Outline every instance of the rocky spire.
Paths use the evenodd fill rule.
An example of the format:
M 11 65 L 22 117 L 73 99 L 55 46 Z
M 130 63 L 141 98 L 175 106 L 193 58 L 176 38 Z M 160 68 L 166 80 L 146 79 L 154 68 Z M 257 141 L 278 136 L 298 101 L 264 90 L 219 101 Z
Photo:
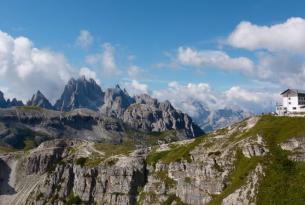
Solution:
M 32 106 L 36 106 L 41 107 L 47 109 L 53 109 L 53 107 L 47 98 L 38 90 L 27 103 L 27 105 Z
M 100 106 L 102 106 L 104 102 L 104 93 L 98 84 L 92 79 L 87 79 L 83 76 L 75 80 L 74 78 L 70 79 L 66 86 L 65 87 L 60 99 L 58 100 L 57 101 L 55 105 L 55 109 L 59 110 L 68 111 L 78 108 L 88 108 L 94 110 L 98 110 Z
M 125 89 L 123 91 L 118 84 L 113 88 L 108 88 L 105 93 L 105 97 L 104 100 L 105 104 L 102 107 L 101 112 L 113 117 L 122 118 L 123 116 L 124 111 L 132 104 L 136 101 L 129 95 Z
M 7 103 L 4 97 L 4 95 L 0 90 L 0 108 L 4 108 L 7 107 Z

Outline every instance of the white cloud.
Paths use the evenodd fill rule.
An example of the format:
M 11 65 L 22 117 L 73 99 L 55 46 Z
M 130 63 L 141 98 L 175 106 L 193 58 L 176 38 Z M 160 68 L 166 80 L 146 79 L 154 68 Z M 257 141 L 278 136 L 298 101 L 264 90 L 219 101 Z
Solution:
M 189 47 L 183 48 L 185 47 L 179 47 L 178 50 L 177 55 L 177 59 L 178 63 L 187 66 L 203 67 L 207 67 L 207 66 L 219 68 L 225 70 L 235 70 L 247 73 L 251 73 L 253 70 L 254 65 L 252 61 L 248 58 L 244 57 L 239 57 L 233 58 L 226 54 L 225 52 L 221 51 L 215 51 L 211 50 L 199 51 L 195 49 Z
M 92 54 L 87 56 L 86 57 L 85 59 L 86 63 L 98 69 L 101 69 L 103 73 L 103 75 L 109 76 L 113 75 L 117 75 L 121 73 L 121 72 L 117 65 L 115 55 L 115 47 L 109 43 L 105 43 L 102 45 L 102 49 L 103 49 L 101 53 Z
M 134 65 L 132 65 L 127 68 L 127 73 L 130 77 L 134 78 L 139 76 L 143 71 L 143 69 L 138 66 Z
M 114 52 L 115 54 L 115 49 L 110 43 L 106 43 L 104 44 L 103 45 L 103 50 L 104 48 L 102 55 L 102 63 L 103 71 L 107 74 L 113 75 L 114 74 L 118 74 L 118 71 L 119 73 L 115 60 Z
M 252 90 L 247 90 L 242 88 L 238 86 L 233 86 L 228 90 L 224 92 L 227 98 L 227 102 L 228 104 L 232 103 L 242 105 L 240 106 L 250 111 L 263 112 L 270 111 L 274 110 L 274 105 L 275 107 L 276 102 L 281 102 L 279 92 L 258 91 Z
M 127 88 L 130 93 L 134 95 L 139 94 L 143 94 L 143 93 L 147 94 L 149 93 L 148 89 L 148 85 L 143 83 L 140 83 L 140 82 L 136 80 L 133 80 L 130 82 L 125 83 Z
M 230 90 L 225 91 L 225 95 L 227 96 L 228 100 L 232 101 L 236 100 L 241 101 L 245 101 L 250 102 L 259 103 L 270 100 L 270 97 L 272 100 L 275 99 L 273 95 L 270 95 L 270 93 L 255 91 L 250 91 L 242 88 L 238 86 L 234 86 L 229 89 Z M 275 94 L 278 95 L 279 97 L 279 94 Z
M 212 90 L 208 84 L 204 83 L 200 83 L 196 84 L 192 83 L 188 83 L 187 85 L 183 85 L 177 82 L 170 82 L 167 88 L 159 90 L 155 90 L 153 93 L 153 96 L 161 100 L 169 100 L 176 107 L 184 111 L 192 116 L 196 116 L 198 107 L 194 106 L 193 102 L 196 101 L 201 102 L 210 109 L 213 110 L 218 108 L 223 107 L 223 98 L 217 98 L 218 94 Z
M 262 52 L 258 54 L 258 62 L 256 66 L 256 71 L 253 77 L 262 80 L 275 83 L 281 85 L 282 87 L 301 88 L 305 87 L 305 59 L 297 57 L 293 55 L 289 55 L 281 53 L 276 53 Z
M 73 71 L 71 66 L 62 54 L 43 49 L 35 48 L 30 40 L 25 37 L 19 37 L 15 38 L 4 32 L 0 31 L 0 75 L 1 83 L 5 83 L 5 86 L 10 94 L 15 96 L 23 100 L 29 99 L 30 96 L 38 89 L 39 89 L 52 100 L 59 97 L 64 85 L 73 75 Z
M 170 100 L 174 106 L 183 111 L 194 117 L 198 117 L 198 113 L 200 112 L 201 106 L 206 109 L 211 110 L 215 110 L 228 107 L 237 107 L 251 112 L 255 112 L 259 113 L 273 110 L 275 102 L 280 94 L 266 91 L 254 91 L 243 89 L 237 86 L 235 86 L 225 91 L 221 92 L 216 91 L 211 88 L 208 84 L 204 83 L 199 83 L 197 84 L 191 83 L 184 85 L 180 84 L 176 82 L 169 83 L 167 88 L 159 90 L 153 91 L 153 96 L 161 100 Z M 197 103 L 201 103 L 199 107 Z
M 305 19 L 301 18 L 293 17 L 288 19 L 283 23 L 276 24 L 269 26 L 262 26 L 256 25 L 246 21 L 240 23 L 235 29 L 229 36 L 227 40 L 228 44 L 234 47 L 241 48 L 250 49 L 248 50 L 266 49 L 270 51 L 284 51 L 293 52 L 304 53 L 305 49 Z
M 76 45 L 77 45 L 83 48 L 88 48 L 93 42 L 93 38 L 90 32 L 86 30 L 81 30 L 79 35 L 76 40 Z
M 83 76 L 88 79 L 93 79 L 99 84 L 100 84 L 100 80 L 97 77 L 97 76 L 96 72 L 86 67 L 82 67 L 79 72 L 79 76 Z

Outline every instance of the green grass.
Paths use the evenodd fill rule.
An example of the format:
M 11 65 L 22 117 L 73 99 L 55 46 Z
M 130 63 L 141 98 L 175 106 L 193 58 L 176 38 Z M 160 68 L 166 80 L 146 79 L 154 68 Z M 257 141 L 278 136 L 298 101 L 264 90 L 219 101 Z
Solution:
M 2 145 L 0 145 L 0 153 L 7 153 L 17 151 L 17 149 L 10 147 Z
M 81 165 L 79 166 L 84 167 L 88 159 L 89 158 L 83 157 L 81 157 L 76 160 L 76 165 Z
M 170 163 L 172 162 L 184 160 L 191 161 L 190 154 L 191 151 L 197 146 L 201 143 L 202 143 L 205 138 L 205 136 L 204 136 L 196 138 L 193 142 L 185 145 L 179 145 L 174 147 L 169 150 L 158 152 L 152 152 L 148 155 L 147 159 L 147 163 L 154 166 L 157 162 L 161 160 L 164 163 Z
M 67 205 L 78 205 L 82 204 L 82 201 L 79 196 L 76 195 L 72 192 L 71 192 L 68 197 L 66 204 Z
M 43 108 L 36 106 L 19 106 L 16 108 L 26 110 L 36 110 L 40 111 L 44 109 Z
M 172 205 L 174 203 L 176 205 L 188 205 L 184 203 L 183 203 L 180 198 L 173 194 L 170 194 L 166 201 L 161 204 L 164 205 Z
M 161 142 L 164 143 L 168 143 L 178 141 L 179 139 L 178 134 L 179 136 L 179 131 L 175 130 L 170 130 L 159 132 L 146 132 L 135 130 L 128 130 L 126 136 L 128 140 L 133 142 L 133 144 L 138 145 L 144 147 L 152 146 L 157 145 Z
M 264 165 L 265 176 L 261 178 L 261 181 L 258 188 L 258 192 L 256 204 L 261 205 L 269 204 L 280 205 L 288 204 L 293 205 L 299 205 L 304 204 L 305 198 L 305 162 L 290 161 L 288 157 L 290 153 L 281 149 L 279 144 L 291 138 L 298 137 L 305 137 L 305 118 L 301 117 L 276 117 L 267 115 L 262 117 L 255 126 L 247 132 L 242 134 L 239 139 L 254 136 L 260 134 L 264 139 L 270 152 L 266 156 L 258 158 L 256 157 L 248 159 L 239 153 L 237 154 L 236 167 L 229 179 L 230 182 L 223 192 L 219 195 L 214 197 L 212 201 L 208 204 L 221 204 L 223 198 L 224 198 L 245 183 L 245 180 L 250 171 L 254 169 L 258 162 L 260 162 Z
M 245 132 L 244 136 L 254 136 L 257 134 L 261 134 L 267 142 L 269 146 L 273 146 L 285 141 L 286 140 L 293 137 L 305 137 L 305 118 L 303 117 L 277 117 L 266 115 L 267 116 L 262 116 L 261 118 L 255 126 L 246 133 Z
M 236 157 L 233 172 L 230 174 L 229 179 L 224 190 L 222 191 L 220 195 L 215 195 L 208 205 L 216 205 L 221 204 L 222 200 L 237 189 L 246 182 L 247 178 L 247 177 L 252 170 L 254 170 L 257 165 L 264 158 L 260 157 L 257 157 L 247 158 L 242 154 L 241 150 L 238 149 L 236 153 Z
M 277 146 L 273 146 L 270 150 L 272 154 L 266 159 L 267 165 L 265 176 L 260 184 L 257 199 L 257 205 L 266 204 L 283 205 L 287 204 L 294 205 L 299 205 L 304 204 L 305 198 L 305 163 L 292 161 L 288 159 L 288 153 Z
M 173 188 L 176 186 L 176 181 L 172 179 L 169 177 L 167 172 L 165 171 L 157 171 L 159 172 L 155 172 L 154 175 L 155 177 L 165 184 L 166 189 Z
M 107 158 L 111 156 L 118 155 L 126 155 L 128 154 L 135 149 L 135 145 L 131 143 L 127 142 L 129 143 L 117 144 L 109 144 L 99 143 L 95 144 L 95 147 L 96 149 L 105 153 L 105 156 L 103 157 Z
M 254 134 L 258 133 L 263 136 L 270 150 L 270 154 L 265 157 L 265 176 L 260 184 L 257 199 L 257 204 L 274 204 L 279 205 L 283 204 L 298 205 L 304 204 L 305 198 L 305 162 L 300 162 L 292 161 L 288 159 L 290 153 L 281 149 L 279 144 L 293 137 L 305 137 L 305 118 L 299 117 L 281 117 L 263 116 L 261 119 L 249 134 Z
M 23 150 L 27 151 L 28 150 L 35 148 L 37 145 L 35 141 L 31 139 L 27 139 L 25 140 L 24 141 L 24 145 L 25 143 Z

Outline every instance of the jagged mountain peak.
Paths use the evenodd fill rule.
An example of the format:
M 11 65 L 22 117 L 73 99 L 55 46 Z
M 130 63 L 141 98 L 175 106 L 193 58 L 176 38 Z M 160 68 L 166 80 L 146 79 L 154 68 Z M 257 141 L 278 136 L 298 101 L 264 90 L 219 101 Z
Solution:
M 27 103 L 27 105 L 32 106 L 36 106 L 48 109 L 52 109 L 53 107 L 51 103 L 49 101 L 40 90 L 37 90 L 36 94 L 33 95 L 31 99 Z
M 87 108 L 94 110 L 98 110 L 99 108 L 103 103 L 104 97 L 104 93 L 99 85 L 93 79 L 89 79 L 89 81 L 86 77 L 82 76 L 81 77 L 77 79 L 71 78 L 68 82 L 64 89 L 63 93 L 60 98 L 55 104 L 55 109 L 60 110 L 67 111 L 82 107 Z
M 6 107 L 6 100 L 5 100 L 3 92 L 0 91 L 0 106 L 1 108 Z
M 0 91 L 0 108 L 4 108 L 16 106 L 22 106 L 24 105 L 22 101 L 20 100 L 16 100 L 18 99 L 14 98 L 11 100 L 9 99 L 5 100 L 4 95 L 2 91 Z

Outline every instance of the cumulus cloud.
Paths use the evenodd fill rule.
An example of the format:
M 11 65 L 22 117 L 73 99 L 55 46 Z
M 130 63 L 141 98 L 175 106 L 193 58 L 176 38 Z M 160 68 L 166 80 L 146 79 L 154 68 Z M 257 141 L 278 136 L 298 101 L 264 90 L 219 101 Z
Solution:
M 134 78 L 139 76 L 143 71 L 143 69 L 136 65 L 132 65 L 127 68 L 127 72 L 128 76 Z
M 121 72 L 117 65 L 115 55 L 115 48 L 112 44 L 108 43 L 104 43 L 102 46 L 102 52 L 86 56 L 85 60 L 87 64 L 91 64 L 90 65 L 102 70 L 103 74 L 109 76 L 113 75 L 117 75 L 121 73 Z
M 183 111 L 194 117 L 198 117 L 198 114 L 202 108 L 209 110 L 215 110 L 223 108 L 238 108 L 252 112 L 257 112 L 257 113 L 269 111 L 274 109 L 274 104 L 277 99 L 278 93 L 269 92 L 265 91 L 254 91 L 243 89 L 237 86 L 235 86 L 225 91 L 220 92 L 215 90 L 211 88 L 209 84 L 203 83 L 193 84 L 195 83 L 189 83 L 185 85 L 175 82 L 169 83 L 167 88 L 159 90 L 153 91 L 153 96 L 159 99 L 164 100 L 170 100 L 174 105 L 174 106 Z
M 132 95 L 142 94 L 145 93 L 143 94 L 147 94 L 149 93 L 148 89 L 148 85 L 143 83 L 140 83 L 140 82 L 136 80 L 133 80 L 130 82 L 125 83 L 126 86 L 129 91 Z
M 274 53 L 264 52 L 258 54 L 258 60 L 255 77 L 259 79 L 279 84 L 283 87 L 287 87 L 296 88 L 301 87 L 301 88 L 305 87 L 305 59 L 297 57 L 293 55 L 289 55 L 281 53 Z
M 252 61 L 248 58 L 244 57 L 239 57 L 233 58 L 228 55 L 224 52 L 223 51 L 209 50 L 199 51 L 195 49 L 189 47 L 183 48 L 185 47 L 179 47 L 178 50 L 177 54 L 177 58 L 178 64 L 184 65 L 186 66 L 205 67 L 209 66 L 210 67 L 214 67 L 219 68 L 225 70 L 234 70 L 243 72 L 247 73 L 251 73 L 253 70 L 254 65 Z
M 296 17 L 291 17 L 285 22 L 268 26 L 263 25 L 263 26 L 253 24 L 250 22 L 244 21 L 239 24 L 229 36 L 227 40 L 228 44 L 234 47 L 247 49 L 252 50 L 262 49 L 266 49 L 270 51 L 286 51 L 293 52 L 304 53 L 305 49 L 305 19 Z
M 86 67 L 82 67 L 79 72 L 79 76 L 83 76 L 88 79 L 93 79 L 99 84 L 100 84 L 100 80 L 97 77 L 97 76 L 96 72 Z
M 174 81 L 169 83 L 167 88 L 153 91 L 153 96 L 161 100 L 169 100 L 174 106 L 191 115 L 192 116 L 196 116 L 200 107 L 193 103 L 198 102 L 202 103 L 206 109 L 213 110 L 223 107 L 223 98 L 218 98 L 216 92 L 212 90 L 208 84 L 204 83 L 197 83 L 199 84 L 189 83 L 184 85 Z
M 71 66 L 63 55 L 49 50 L 41 49 L 34 47 L 32 42 L 27 37 L 19 37 L 15 38 L 4 32 L 0 31 L 0 78 L 7 88 L 7 92 L 8 92 L 18 98 L 24 100 L 28 99 L 35 91 L 35 89 L 39 89 L 47 95 L 52 100 L 58 97 L 64 85 L 74 74 Z
M 249 110 L 257 110 L 257 112 L 262 111 L 262 112 L 267 111 L 273 110 L 276 103 L 281 101 L 279 93 L 270 92 L 264 91 L 265 92 L 259 91 L 253 91 L 244 89 L 238 86 L 233 86 L 228 90 L 224 92 L 227 99 L 227 103 L 230 103 L 239 104 L 243 107 L 247 108 Z M 259 105 L 259 109 L 257 109 L 258 107 Z
M 77 37 L 76 41 L 76 45 L 77 45 L 83 48 L 87 48 L 90 47 L 93 42 L 93 38 L 90 32 L 86 30 L 81 30 L 78 37 Z

